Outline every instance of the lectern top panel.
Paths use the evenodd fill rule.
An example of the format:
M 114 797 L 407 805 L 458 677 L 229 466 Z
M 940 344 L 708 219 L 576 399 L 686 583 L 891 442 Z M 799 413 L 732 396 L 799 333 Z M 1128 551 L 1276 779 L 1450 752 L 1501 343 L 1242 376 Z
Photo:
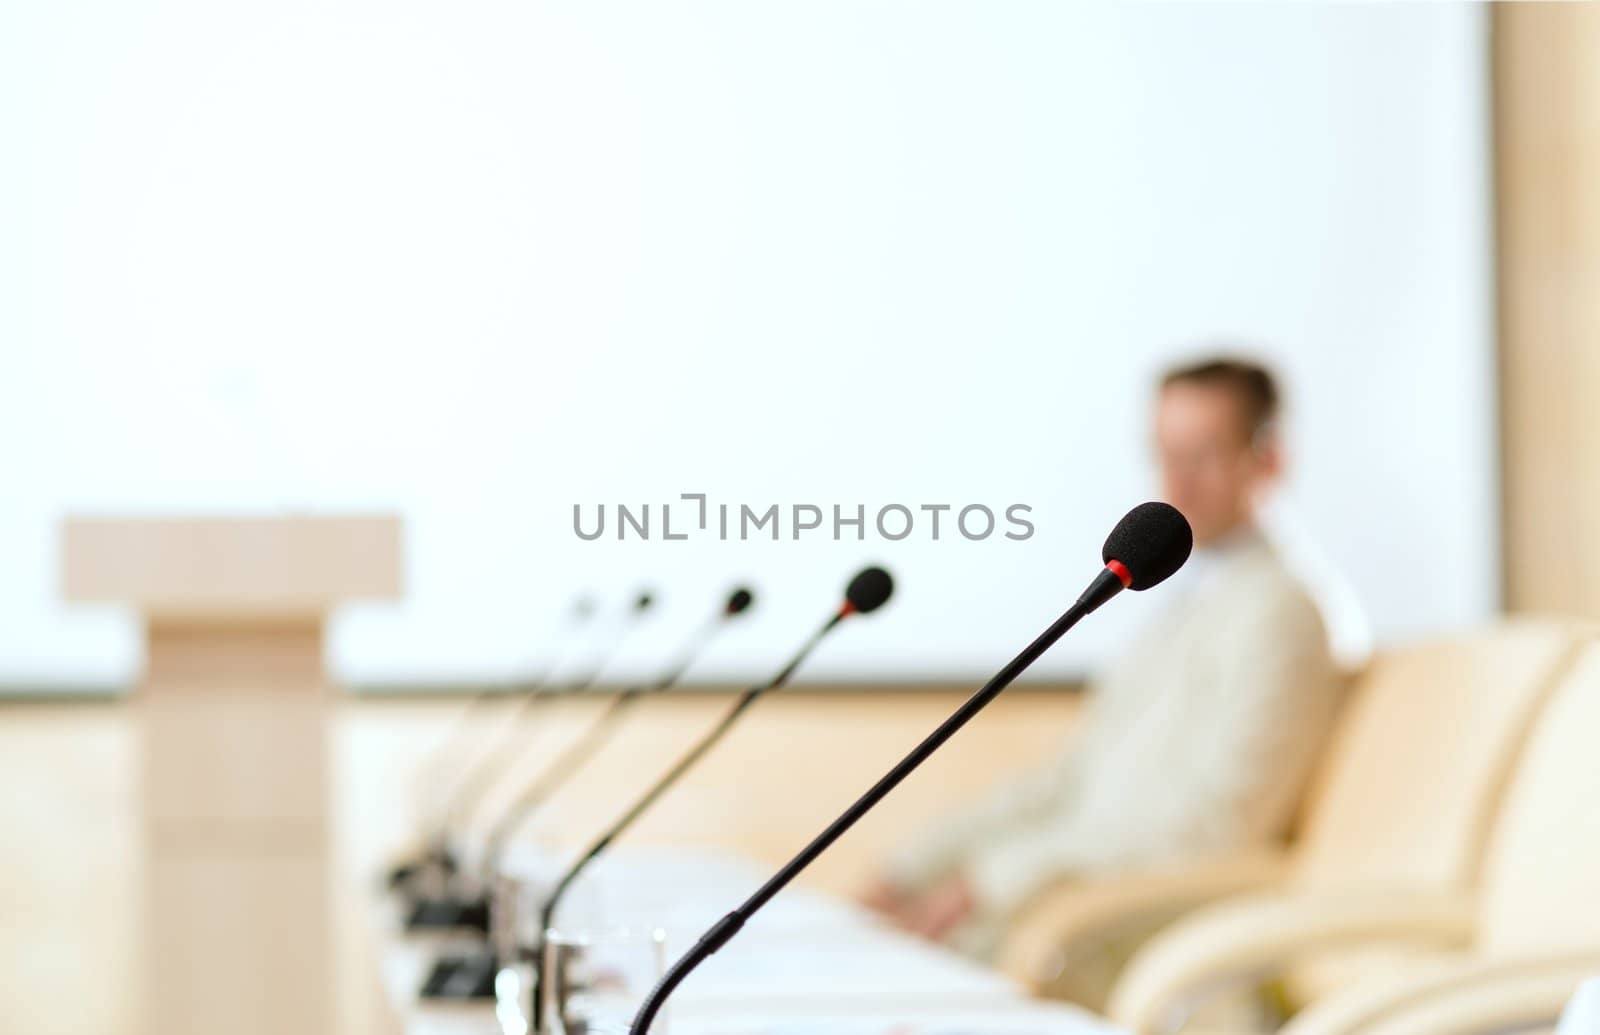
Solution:
M 393 515 L 307 517 L 67 517 L 62 524 L 62 587 L 68 601 L 112 601 L 132 604 L 151 616 L 183 619 L 318 616 L 340 601 L 356 598 L 396 599 L 401 594 L 401 518 Z

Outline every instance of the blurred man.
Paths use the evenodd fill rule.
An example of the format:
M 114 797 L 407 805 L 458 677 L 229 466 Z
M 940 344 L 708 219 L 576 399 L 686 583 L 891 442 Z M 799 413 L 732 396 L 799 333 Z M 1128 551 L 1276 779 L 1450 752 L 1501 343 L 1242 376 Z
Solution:
M 1010 916 L 1036 892 L 1065 877 L 1124 870 L 1220 853 L 1281 837 L 1286 831 L 1335 706 L 1340 682 L 1317 609 L 1254 525 L 1254 500 L 1279 475 L 1278 394 L 1271 374 L 1254 364 L 1223 359 L 1172 370 L 1161 381 L 1154 414 L 1155 439 L 1165 498 L 1187 517 L 1194 531 L 1196 554 L 1170 585 L 1165 610 L 1093 688 L 1081 727 L 1055 759 L 943 820 L 899 854 L 866 901 L 904 928 L 984 956 L 992 952 Z

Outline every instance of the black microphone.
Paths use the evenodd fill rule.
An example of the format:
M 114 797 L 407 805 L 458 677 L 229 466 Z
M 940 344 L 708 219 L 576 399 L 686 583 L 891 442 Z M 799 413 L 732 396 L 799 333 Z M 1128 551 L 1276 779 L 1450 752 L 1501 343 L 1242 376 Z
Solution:
M 504 730 L 505 735 L 472 769 L 456 791 L 452 807 L 447 811 L 443 829 L 436 838 L 443 847 L 436 859 L 447 881 L 458 877 L 458 867 L 450 847 L 452 831 L 460 820 L 470 816 L 483 796 L 491 790 L 518 759 L 519 731 L 529 712 L 560 695 L 576 694 L 591 686 L 619 650 L 628 633 L 651 608 L 655 597 L 650 591 L 639 593 L 629 610 L 630 621 L 615 637 L 608 650 L 579 677 L 560 685 L 539 684 L 525 694 Z M 406 922 L 406 929 L 469 927 L 487 928 L 487 905 L 482 896 L 474 896 L 469 889 L 466 894 L 423 895 L 414 901 Z
M 505 809 L 488 836 L 486 856 L 490 870 L 496 869 L 508 841 L 542 804 L 599 751 L 614 733 L 621 719 L 643 696 L 665 690 L 677 682 L 726 622 L 747 610 L 753 601 L 752 591 L 741 587 L 733 592 L 711 622 L 696 634 L 679 661 L 648 686 L 631 688 L 615 695 L 579 738 L 566 748 L 555 761 Z
M 499 688 L 484 689 L 474 696 L 460 714 L 449 734 L 416 768 L 416 781 L 425 784 L 437 769 L 447 764 L 450 758 L 460 750 L 467 750 L 472 734 L 470 719 L 475 712 L 504 691 Z M 563 629 L 555 640 L 556 652 L 546 663 L 544 672 L 540 675 L 508 688 L 513 691 L 531 692 L 548 682 L 549 675 L 560 661 L 573 638 L 568 630 Z M 575 600 L 571 609 L 571 626 L 575 629 L 585 624 L 594 613 L 595 605 L 592 598 L 584 596 Z
M 670 968 L 645 1000 L 630 1027 L 631 1035 L 645 1035 L 667 998 L 697 966 L 732 939 L 748 920 L 1051 647 L 1071 627 L 1124 589 L 1144 590 L 1153 587 L 1175 573 L 1189 557 L 1193 535 L 1185 518 L 1172 506 L 1154 501 L 1134 508 L 1118 523 L 1103 547 L 1104 568 L 1071 607 L 823 831 L 743 903 L 712 926 L 689 951 Z
M 456 863 L 449 844 L 450 819 L 460 805 L 459 800 L 479 763 L 468 760 L 462 768 L 464 782 L 447 794 L 439 815 L 437 829 L 428 837 L 426 845 L 418 854 L 393 866 L 386 877 L 389 888 L 399 889 L 430 869 L 442 870 L 447 876 L 455 871 Z M 420 788 L 433 781 L 437 772 L 473 738 L 472 716 L 504 691 L 496 688 L 483 690 L 472 698 L 459 716 L 451 734 L 415 768 L 414 782 Z M 511 688 L 511 692 L 524 694 L 524 698 L 502 726 L 501 741 L 506 733 L 516 727 L 529 698 L 537 698 L 574 638 L 573 631 L 563 630 L 556 638 L 556 653 L 548 662 L 542 675 Z M 595 607 L 593 599 L 583 595 L 575 601 L 571 611 L 573 629 L 580 627 L 592 617 Z
M 764 684 L 745 690 L 723 716 L 590 846 L 559 878 L 544 902 L 530 952 L 534 973 L 529 1023 L 535 1033 L 543 1031 L 545 932 L 549 929 L 560 901 L 577 878 L 730 731 L 741 715 L 762 695 L 783 685 L 825 635 L 848 615 L 869 613 L 884 605 L 892 594 L 893 582 L 887 571 L 872 566 L 855 575 L 846 590 L 844 603 L 818 633 L 814 634 L 780 672 Z
M 627 635 L 650 610 L 654 601 L 653 593 L 645 590 L 636 597 L 629 610 L 630 621 L 618 634 L 605 654 L 595 660 L 582 675 L 559 684 L 541 681 L 527 688 L 516 710 L 504 725 L 496 744 L 481 758 L 458 788 L 447 817 L 447 828 L 461 818 L 468 816 L 518 759 L 524 746 L 521 734 L 522 720 L 532 711 L 557 696 L 581 692 L 592 685 L 621 647 Z
M 628 711 L 646 695 L 663 691 L 677 682 L 726 623 L 744 613 L 754 601 L 753 592 L 743 587 L 734 590 L 713 618 L 695 633 L 678 660 L 649 686 L 632 688 L 613 696 L 594 720 L 504 811 L 487 838 L 481 875 L 485 894 L 461 906 L 449 925 L 477 927 L 487 935 L 496 928 L 497 910 L 494 896 L 488 892 L 512 834 L 552 795 L 593 758 L 616 731 Z M 461 955 L 448 955 L 437 960 L 419 991 L 424 998 L 480 998 L 493 996 L 493 977 L 498 968 L 498 955 L 493 949 Z

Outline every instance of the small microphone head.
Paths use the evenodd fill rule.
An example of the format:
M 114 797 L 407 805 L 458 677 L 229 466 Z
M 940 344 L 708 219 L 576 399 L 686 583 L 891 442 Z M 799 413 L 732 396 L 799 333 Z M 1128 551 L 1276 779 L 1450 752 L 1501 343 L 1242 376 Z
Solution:
M 1104 544 L 1102 558 L 1109 567 L 1114 561 L 1126 571 L 1125 581 L 1128 588 L 1136 591 L 1151 588 L 1175 573 L 1188 559 L 1193 543 L 1192 531 L 1188 522 L 1177 509 L 1163 502 L 1146 502 L 1131 509 L 1111 532 Z
M 750 607 L 753 602 L 753 594 L 748 588 L 740 587 L 731 593 L 726 603 L 725 612 L 726 616 L 735 616 L 740 614 Z
M 653 595 L 650 591 L 646 590 L 640 593 L 635 602 L 634 609 L 637 613 L 642 613 L 650 609 L 654 601 Z
M 864 614 L 876 610 L 889 600 L 893 591 L 893 580 L 887 571 L 880 567 L 873 566 L 864 569 L 854 576 L 846 590 L 847 606 L 854 612 Z

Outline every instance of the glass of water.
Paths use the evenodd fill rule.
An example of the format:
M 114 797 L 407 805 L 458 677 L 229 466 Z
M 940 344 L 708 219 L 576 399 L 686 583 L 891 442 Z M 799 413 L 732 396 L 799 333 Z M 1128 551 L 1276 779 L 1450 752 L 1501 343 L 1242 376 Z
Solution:
M 626 1035 L 636 1011 L 662 977 L 665 969 L 665 934 L 660 928 L 601 927 L 550 929 L 544 937 L 541 1001 L 545 1019 L 541 1029 L 550 1035 Z M 652 1025 L 652 1035 L 665 1035 L 666 1020 L 663 1014 Z

